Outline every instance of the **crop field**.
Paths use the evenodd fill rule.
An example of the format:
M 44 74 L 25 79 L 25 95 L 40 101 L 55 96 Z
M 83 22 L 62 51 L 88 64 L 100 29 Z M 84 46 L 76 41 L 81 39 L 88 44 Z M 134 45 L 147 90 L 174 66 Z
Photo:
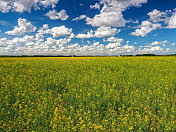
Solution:
M 79 57 L 61 58 L 57 57 L 43 58 L 38 57 L 14 58 L 8 58 L 0 58 L 0 131 L 34 131 L 38 132 L 43 131 L 85 131 L 89 132 L 96 131 L 103 131 L 105 132 L 112 131 L 176 131 L 176 57 Z

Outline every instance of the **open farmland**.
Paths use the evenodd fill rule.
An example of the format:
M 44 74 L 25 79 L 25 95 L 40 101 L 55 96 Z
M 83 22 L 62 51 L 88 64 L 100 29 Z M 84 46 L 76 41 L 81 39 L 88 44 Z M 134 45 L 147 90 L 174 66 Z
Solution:
M 0 58 L 0 131 L 78 131 L 135 131 L 175 131 L 176 129 L 176 76 L 176 57 L 91 57 L 53 58 L 37 58 L 32 57 L 18 58 Z

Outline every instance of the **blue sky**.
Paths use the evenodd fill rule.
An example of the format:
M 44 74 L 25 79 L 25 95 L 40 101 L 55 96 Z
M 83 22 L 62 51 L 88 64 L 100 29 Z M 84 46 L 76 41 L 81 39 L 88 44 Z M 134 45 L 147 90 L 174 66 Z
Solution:
M 40 55 L 38 54 L 47 55 L 109 55 L 132 54 L 144 54 L 148 53 L 163 54 L 168 54 L 175 53 L 176 49 L 176 8 L 174 0 L 122 0 L 16 0 L 12 1 L 8 0 L 0 0 L 0 55 Z

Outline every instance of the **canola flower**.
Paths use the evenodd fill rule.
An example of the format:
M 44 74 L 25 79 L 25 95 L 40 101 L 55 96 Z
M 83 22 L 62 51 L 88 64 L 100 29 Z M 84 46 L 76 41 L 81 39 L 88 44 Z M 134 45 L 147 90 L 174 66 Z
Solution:
M 111 131 L 176 131 L 176 95 L 176 57 L 84 57 L 62 58 L 45 58 L 35 57 L 22 58 L 0 58 L 0 131 L 74 131 L 102 131 L 106 132 Z

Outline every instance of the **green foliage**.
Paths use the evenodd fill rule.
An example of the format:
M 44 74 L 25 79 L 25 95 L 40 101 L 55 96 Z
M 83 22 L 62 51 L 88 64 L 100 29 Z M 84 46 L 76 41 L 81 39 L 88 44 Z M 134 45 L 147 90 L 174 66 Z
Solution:
M 47 58 L 32 58 L 0 58 L 0 131 L 86 131 L 170 131 L 176 131 L 176 100 L 175 96 L 176 92 L 176 57 L 99 57 Z

